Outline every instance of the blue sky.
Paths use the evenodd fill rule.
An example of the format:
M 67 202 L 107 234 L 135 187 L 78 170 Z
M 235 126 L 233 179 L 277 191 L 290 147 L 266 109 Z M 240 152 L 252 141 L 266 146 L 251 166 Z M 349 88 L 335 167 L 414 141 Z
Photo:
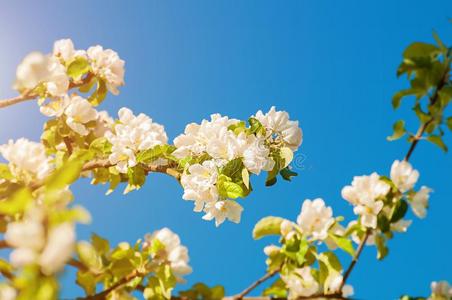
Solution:
M 432 41 L 431 32 L 435 28 L 446 42 L 452 44 L 452 25 L 447 21 L 452 15 L 452 1 L 264 1 L 128 1 L 17 1 L 0 3 L 0 97 L 14 96 L 11 88 L 16 66 L 25 54 L 33 50 L 50 52 L 54 39 L 70 37 L 80 49 L 96 44 L 116 50 L 126 62 L 126 84 L 119 97 L 109 97 L 102 107 L 114 115 L 120 107 L 127 106 L 138 112 L 144 112 L 165 126 L 171 139 L 183 131 L 185 124 L 199 121 L 216 112 L 244 120 L 260 109 L 267 110 L 273 105 L 290 113 L 292 118 L 299 120 L 304 132 L 304 142 L 300 150 L 305 159 L 296 179 L 292 183 L 282 182 L 271 188 L 264 187 L 264 177 L 255 179 L 255 192 L 241 203 L 245 206 L 241 224 L 225 224 L 217 228 L 192 211 L 192 203 L 181 200 L 182 190 L 172 178 L 156 174 L 149 176 L 147 186 L 124 197 L 119 191 L 104 197 L 105 187 L 90 186 L 87 181 L 78 182 L 74 188 L 78 202 L 90 210 L 94 220 L 92 224 L 78 227 L 79 238 L 87 238 L 92 231 L 107 237 L 113 242 L 134 241 L 148 232 L 166 226 L 178 233 L 189 248 L 194 273 L 187 277 L 190 284 L 201 281 L 211 284 L 224 284 L 229 294 L 238 293 L 265 272 L 263 247 L 268 241 L 252 241 L 251 232 L 256 221 L 267 215 L 277 215 L 295 219 L 303 199 L 321 197 L 334 209 L 335 214 L 352 217 L 351 208 L 340 196 L 341 187 L 351 182 L 353 176 L 377 172 L 387 174 L 393 160 L 403 158 L 409 145 L 403 141 L 390 143 L 385 140 L 395 120 L 406 117 L 413 131 L 417 125 L 411 115 L 409 100 L 395 113 L 389 104 L 392 94 L 407 84 L 405 80 L 396 78 L 395 71 L 404 48 L 413 41 Z M 358 299 L 394 299 L 402 293 L 427 294 L 431 280 L 452 279 L 450 224 L 452 186 L 448 175 L 452 167 L 452 158 L 431 145 L 421 142 L 411 161 L 421 174 L 420 184 L 431 186 L 434 190 L 427 219 L 415 221 L 407 234 L 398 235 L 390 243 L 390 256 L 382 262 L 376 261 L 374 248 L 366 249 L 351 279 Z M 23 136 L 38 140 L 44 120 L 34 103 L 25 103 L 0 111 L 0 143 Z M 73 284 L 73 274 L 69 272 L 64 276 L 62 296 L 72 298 L 83 292 Z M 449 133 L 445 141 L 451 146 L 452 140 Z

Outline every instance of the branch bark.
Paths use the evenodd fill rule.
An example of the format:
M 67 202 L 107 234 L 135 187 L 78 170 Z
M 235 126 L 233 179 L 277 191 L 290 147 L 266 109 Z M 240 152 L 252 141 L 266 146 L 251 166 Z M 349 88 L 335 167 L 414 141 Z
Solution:
M 23 92 L 22 94 L 15 97 L 0 100 L 0 109 L 3 108 L 16 104 L 27 101 L 34 100 L 40 96 L 32 89 Z M 94 74 L 90 73 L 88 73 L 82 80 L 74 82 L 72 80 L 69 85 L 68 90 L 79 87 L 89 82 L 94 76 Z
M 264 282 L 269 279 L 276 275 L 280 270 L 281 269 L 278 269 L 274 271 L 266 274 L 262 277 L 253 283 L 251 285 L 236 296 L 232 297 L 233 299 L 240 300 L 242 299 L 257 287 Z

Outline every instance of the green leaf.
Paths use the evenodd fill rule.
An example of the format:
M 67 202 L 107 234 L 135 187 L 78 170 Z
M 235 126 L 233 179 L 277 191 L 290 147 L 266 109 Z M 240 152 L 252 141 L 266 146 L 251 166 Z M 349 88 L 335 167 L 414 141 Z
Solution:
M 446 121 L 447 126 L 451 132 L 452 130 L 452 117 L 448 117 Z
M 248 123 L 249 121 L 250 127 L 250 132 L 256 135 L 265 135 L 266 131 L 265 129 L 259 120 L 255 118 L 249 118 Z
M 296 252 L 296 257 L 297 263 L 301 266 L 306 260 L 305 256 L 306 256 L 307 253 L 309 248 L 309 244 L 305 237 L 303 237 L 300 242 L 299 249 L 297 253 Z
M 431 44 L 420 42 L 415 42 L 408 46 L 405 50 L 402 56 L 406 59 L 411 59 L 421 57 L 427 57 L 432 56 L 436 54 L 438 54 L 439 50 L 436 46 Z
M 109 241 L 103 238 L 98 235 L 93 233 L 91 237 L 91 241 L 93 246 L 97 253 L 102 254 L 102 255 L 108 253 L 110 249 L 110 246 Z
M 141 188 L 144 184 L 146 179 L 146 175 L 144 170 L 143 168 L 139 166 L 135 166 L 128 169 L 128 185 L 125 192 L 124 193 L 130 192 L 130 191 Z
M 65 163 L 62 167 L 57 170 L 50 176 L 45 185 L 48 191 L 54 191 L 62 189 L 69 185 L 79 178 L 82 169 L 83 161 L 77 160 L 76 158 Z
M 0 179 L 10 180 L 14 178 L 14 176 L 12 175 L 8 165 L 6 164 L 0 164 Z
M 397 109 L 400 105 L 402 99 L 407 96 L 416 94 L 416 90 L 411 88 L 410 88 L 408 89 L 407 89 L 399 91 L 395 94 L 394 95 L 392 99 L 392 103 L 393 109 Z
M 242 173 L 242 180 L 247 189 L 251 188 L 250 187 L 250 176 L 248 170 L 245 168 L 243 168 Z
M 96 273 L 100 273 L 103 268 L 102 260 L 100 256 L 98 254 L 96 250 L 90 243 L 83 241 L 82 241 L 77 244 L 77 252 L 81 262 L 93 272 Z
M 377 248 L 377 259 L 380 260 L 384 259 L 387 255 L 389 251 L 385 244 L 385 239 L 383 235 L 377 234 L 375 237 L 375 241 Z
M 223 181 L 219 187 L 219 191 L 220 195 L 227 198 L 234 199 L 241 197 L 243 197 L 242 198 L 246 196 L 246 193 L 244 189 L 240 185 L 230 181 Z
M 405 122 L 402 120 L 398 120 L 400 121 L 395 122 L 393 126 L 393 130 L 394 132 L 392 136 L 387 137 L 388 142 L 389 141 L 393 141 L 398 139 L 405 135 L 406 132 L 405 127 Z
M 283 161 L 281 168 L 283 169 L 287 167 L 291 162 L 292 161 L 294 156 L 293 152 L 290 148 L 286 147 L 282 147 L 280 150 L 280 155 L 282 159 L 282 163 Z
M 345 237 L 341 237 L 330 233 L 329 236 L 336 244 L 339 248 L 343 250 L 349 254 L 353 257 L 355 254 L 355 250 L 353 246 L 353 244 L 351 240 Z
M 427 140 L 434 144 L 440 148 L 445 152 L 449 151 L 448 150 L 448 148 L 443 141 L 441 136 L 435 135 L 431 135 L 427 137 Z
M 85 272 L 79 271 L 78 270 L 77 275 L 76 283 L 83 288 L 87 296 L 88 295 L 94 295 L 96 292 L 96 280 L 95 275 L 94 275 L 90 272 Z
M 280 231 L 281 223 L 282 223 L 284 219 L 279 217 L 270 216 L 266 217 L 265 217 L 259 221 L 258 222 L 255 226 L 253 230 L 253 238 L 255 239 L 259 239 L 265 236 L 272 235 L 280 235 Z
M 100 154 L 103 155 L 111 153 L 112 145 L 105 137 L 100 137 L 91 142 L 91 143 L 89 147 L 92 152 L 93 150 L 96 154 Z
M 383 214 L 379 214 L 377 218 L 377 225 L 380 230 L 384 233 L 389 231 L 390 229 L 390 223 L 387 217 Z
M 7 200 L 0 201 L 0 214 L 10 215 L 14 215 L 18 213 L 23 212 L 31 201 L 33 200 L 33 196 L 28 188 L 22 188 L 10 196 Z
M 229 130 L 233 131 L 236 135 L 240 134 L 241 132 L 245 132 L 246 130 L 246 125 L 244 121 L 239 121 L 241 122 L 238 122 L 229 126 L 228 129 Z
M 67 68 L 67 72 L 68 76 L 75 80 L 79 80 L 83 75 L 90 71 L 91 68 L 89 63 L 87 59 L 83 57 L 78 57 L 72 62 L 71 62 Z
M 415 112 L 421 123 L 423 124 L 429 121 L 431 117 L 430 116 L 429 114 L 425 113 L 422 109 L 419 102 L 414 107 L 413 109 Z
M 265 289 L 264 290 L 262 294 L 264 296 L 271 296 L 274 298 L 286 298 L 287 296 L 287 290 L 285 282 L 280 278 L 277 279 L 277 280 L 273 282 L 270 286 Z
M 405 215 L 407 211 L 408 207 L 408 205 L 406 201 L 402 199 L 396 203 L 392 211 L 390 222 L 393 223 L 394 223 L 402 219 Z
M 212 286 L 214 287 L 209 287 L 203 283 L 196 283 L 188 290 L 179 292 L 179 296 L 191 300 L 220 300 L 224 297 L 225 293 L 224 287 L 220 285 Z
M 298 175 L 297 173 L 292 171 L 289 167 L 287 167 L 279 171 L 282 178 L 287 181 L 291 181 L 291 178 Z
M 102 103 L 106 96 L 108 91 L 106 85 L 105 81 L 101 79 L 98 79 L 97 84 L 97 88 L 95 92 L 88 98 L 88 100 L 93 106 L 97 106 Z

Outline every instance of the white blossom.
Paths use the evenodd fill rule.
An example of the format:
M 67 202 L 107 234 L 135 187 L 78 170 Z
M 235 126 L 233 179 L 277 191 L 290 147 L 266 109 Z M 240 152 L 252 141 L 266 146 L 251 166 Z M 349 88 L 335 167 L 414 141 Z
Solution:
M 403 193 L 413 188 L 417 181 L 419 177 L 419 172 L 416 170 L 414 170 L 410 163 L 404 160 L 403 161 L 395 160 L 392 165 L 390 175 L 391 179 L 398 189 Z
M 209 146 L 215 141 L 220 140 L 220 136 L 229 135 L 229 139 L 233 137 L 229 133 L 234 134 L 226 129 L 230 126 L 239 122 L 237 119 L 229 119 L 228 117 L 217 114 L 212 114 L 210 120 L 203 120 L 201 124 L 191 123 L 186 126 L 184 133 L 174 139 L 174 144 L 177 148 L 172 154 L 178 158 L 183 158 L 191 155 L 196 156 L 206 152 L 208 147 L 213 155 L 216 155 L 215 152 L 219 152 L 215 146 Z
M 407 220 L 401 219 L 395 223 L 390 223 L 392 224 L 390 226 L 391 230 L 399 232 L 407 232 L 408 228 L 412 223 L 412 220 Z
M 105 136 L 105 133 L 112 130 L 114 124 L 114 120 L 109 115 L 107 111 L 101 111 L 97 113 L 96 127 L 93 130 L 94 135 L 97 137 L 101 137 Z
M 153 240 L 157 239 L 164 247 L 163 251 L 157 254 L 157 259 L 161 259 L 164 261 L 169 261 L 174 275 L 180 280 L 182 276 L 186 275 L 192 272 L 192 268 L 188 265 L 189 261 L 188 250 L 185 246 L 181 245 L 181 242 L 179 236 L 167 228 L 164 228 L 154 232 L 152 235 L 147 235 L 145 238 L 145 243 L 144 247 L 151 245 Z
M 304 234 L 308 236 L 312 236 L 314 240 L 325 240 L 328 236 L 328 230 L 332 225 L 335 222 L 333 216 L 332 208 L 325 206 L 323 199 L 319 198 L 312 201 L 308 199 L 303 202 L 301 211 L 297 219 L 297 222 L 301 229 Z
M 315 294 L 319 291 L 319 285 L 313 276 L 311 272 L 311 267 L 304 267 L 302 268 L 296 269 L 289 275 L 283 276 L 281 277 L 285 283 L 289 291 L 288 299 L 296 299 L 299 297 L 307 297 L 311 296 Z
M 247 138 L 247 144 L 245 149 L 243 152 L 243 163 L 248 170 L 252 173 L 259 175 L 262 170 L 266 171 L 270 171 L 274 168 L 275 163 L 271 157 L 269 157 L 270 151 L 265 144 L 265 139 L 261 137 L 257 137 L 254 135 L 249 135 Z
M 15 300 L 17 296 L 17 291 L 12 287 L 5 284 L 1 284 L 3 285 L 0 285 L 0 299 L 3 300 Z
M 39 262 L 41 266 L 42 272 L 47 275 L 53 274 L 62 269 L 67 261 L 71 256 L 73 252 L 75 244 L 75 232 L 74 225 L 69 223 L 63 223 L 51 229 L 48 236 L 46 245 L 41 255 Z
M 342 197 L 354 205 L 354 213 L 361 216 L 361 222 L 365 227 L 376 228 L 377 224 L 377 216 L 383 207 L 384 203 L 379 199 L 386 195 L 390 190 L 390 186 L 379 178 L 381 177 L 376 173 L 373 173 L 368 176 L 355 176 L 351 186 L 347 186 L 342 189 Z
M 273 245 L 269 245 L 265 247 L 264 248 L 263 252 L 264 250 L 265 255 L 269 256 L 273 254 L 274 253 L 278 252 L 282 249 L 281 248 L 277 246 L 272 244 Z
M 69 96 L 65 95 L 55 100 L 53 100 L 46 104 L 41 105 L 40 108 L 40 112 L 44 115 L 48 117 L 60 117 L 63 115 L 65 110 L 69 104 L 71 100 Z
M 422 186 L 420 190 L 412 197 L 411 202 L 411 207 L 412 209 L 414 214 L 420 218 L 424 218 L 426 216 L 430 194 L 432 191 L 431 189 L 425 186 Z
M 124 85 L 124 75 L 125 71 L 124 68 L 125 62 L 119 56 L 116 52 L 110 49 L 106 49 L 104 50 L 102 46 L 97 45 L 97 46 L 90 47 L 87 51 L 88 58 L 90 59 L 92 68 L 94 73 L 104 79 L 105 79 L 107 87 L 110 92 L 115 95 L 119 94 L 118 87 Z
M 238 135 L 224 127 L 222 127 L 217 134 L 210 139 L 206 147 L 206 152 L 212 157 L 220 161 L 229 161 L 242 156 L 243 151 L 247 145 L 247 135 L 243 132 Z
M 119 117 L 119 124 L 114 125 L 114 130 L 106 132 L 105 136 L 112 145 L 112 153 L 109 157 L 110 162 L 116 165 L 117 170 L 122 173 L 127 173 L 128 168 L 136 166 L 136 154 L 140 151 L 150 149 L 158 145 L 166 144 L 168 139 L 163 126 L 157 123 L 155 123 L 146 115 L 141 113 L 136 117 L 131 110 L 127 108 L 121 108 L 118 113 Z
M 9 161 L 9 167 L 14 176 L 21 177 L 24 171 L 33 177 L 40 179 L 42 179 L 47 176 L 53 167 L 50 162 L 51 158 L 46 155 L 44 146 L 40 143 L 32 142 L 22 137 L 15 142 L 11 140 L 6 144 L 0 146 L 0 152 L 5 159 Z
M 201 212 L 206 202 L 216 202 L 219 196 L 216 184 L 218 176 L 218 169 L 213 161 L 206 161 L 201 164 L 194 164 L 189 166 L 188 171 L 181 175 L 181 183 L 184 189 L 183 199 L 186 200 L 194 201 L 195 205 L 194 211 Z
M 337 273 L 329 275 L 326 281 L 325 280 L 325 285 L 324 289 L 328 294 L 337 293 L 339 290 L 343 280 L 343 278 L 342 274 L 341 274 L 337 272 Z M 344 285 L 341 292 L 343 297 L 349 297 L 353 295 L 354 294 L 354 290 L 352 286 L 350 285 Z
M 291 232 L 293 231 L 293 223 L 290 221 L 285 219 L 281 222 L 280 229 L 281 235 L 285 237 L 286 236 Z
M 35 88 L 40 84 L 44 84 L 48 93 L 52 96 L 61 96 L 67 93 L 69 85 L 69 80 L 67 76 L 65 67 L 55 58 L 51 56 L 47 56 L 39 52 L 32 52 L 26 56 L 17 69 L 16 74 L 16 81 L 13 88 L 21 92 L 27 90 L 31 90 Z
M 97 112 L 87 100 L 77 95 L 72 95 L 68 105 L 65 110 L 64 114 L 66 115 L 66 123 L 72 130 L 81 135 L 85 136 L 89 134 L 89 130 L 86 125 L 88 123 L 97 119 Z
M 74 58 L 79 57 L 86 57 L 86 52 L 83 50 L 75 50 L 74 45 L 71 39 L 61 39 L 54 42 L 53 51 L 53 55 L 57 58 L 61 58 L 65 63 L 71 62 Z
M 429 300 L 448 300 L 452 298 L 452 288 L 448 282 L 446 281 L 440 281 L 438 282 L 432 282 L 431 284 L 432 296 L 427 299 Z
M 222 200 L 215 202 L 207 202 L 203 210 L 207 213 L 203 217 L 204 221 L 205 220 L 211 221 L 209 220 L 215 219 L 215 224 L 217 227 L 221 224 L 227 219 L 235 223 L 240 223 L 241 215 L 243 208 L 240 204 L 233 200 Z
M 256 113 L 255 118 L 261 122 L 261 123 L 267 130 L 271 135 L 278 135 L 282 140 L 288 148 L 289 147 L 292 151 L 296 151 L 302 142 L 302 131 L 299 125 L 298 121 L 290 121 L 288 112 L 282 111 L 277 111 L 273 105 L 270 110 L 265 114 L 260 110 Z

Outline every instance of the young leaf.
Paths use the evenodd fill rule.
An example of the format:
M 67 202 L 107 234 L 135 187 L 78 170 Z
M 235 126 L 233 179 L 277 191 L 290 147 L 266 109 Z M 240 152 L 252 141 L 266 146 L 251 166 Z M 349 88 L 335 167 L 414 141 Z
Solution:
M 67 71 L 68 76 L 75 80 L 79 80 L 83 75 L 90 71 L 90 65 L 86 58 L 82 57 L 78 57 L 68 66 Z
M 405 122 L 402 120 L 398 120 L 400 121 L 395 122 L 393 126 L 393 130 L 394 132 L 392 136 L 387 137 L 388 142 L 389 141 L 393 141 L 398 139 L 405 135 L 406 131 L 405 126 Z
M 255 226 L 253 230 L 253 238 L 255 239 L 259 239 L 265 236 L 272 235 L 280 235 L 280 231 L 281 223 L 282 223 L 284 219 L 279 217 L 269 216 L 270 217 L 265 217 L 259 221 L 258 222 Z
M 341 237 L 333 234 L 330 234 L 329 237 L 336 243 L 337 247 L 338 247 L 343 250 L 349 254 L 353 257 L 355 254 L 355 250 L 354 248 L 351 240 L 345 237 Z
M 432 135 L 427 137 L 427 140 L 439 147 L 445 152 L 449 151 L 448 150 L 448 148 L 443 141 L 441 137 L 442 136 Z

